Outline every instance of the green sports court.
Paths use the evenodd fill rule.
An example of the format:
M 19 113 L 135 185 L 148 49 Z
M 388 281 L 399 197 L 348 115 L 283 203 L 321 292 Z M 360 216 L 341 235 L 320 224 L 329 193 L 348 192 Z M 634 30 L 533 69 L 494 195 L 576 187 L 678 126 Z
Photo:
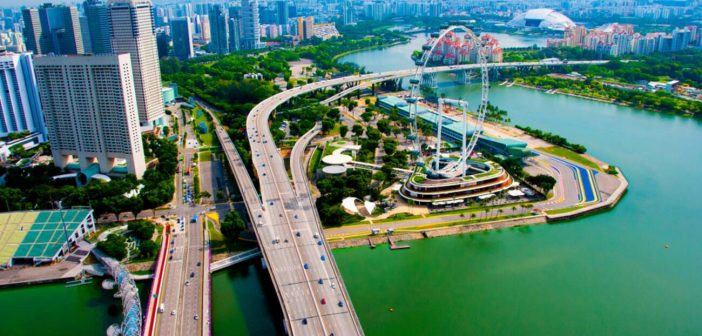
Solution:
M 62 256 L 68 241 L 71 245 L 87 233 L 95 231 L 92 209 L 73 209 L 59 211 L 32 211 L 0 213 L 0 266 L 12 266 L 16 263 L 31 264 L 53 261 Z

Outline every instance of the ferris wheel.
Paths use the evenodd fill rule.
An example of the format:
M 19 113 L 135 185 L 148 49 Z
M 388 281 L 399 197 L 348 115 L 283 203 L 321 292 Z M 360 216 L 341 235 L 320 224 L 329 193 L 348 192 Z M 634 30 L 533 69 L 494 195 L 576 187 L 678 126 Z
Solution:
M 437 33 L 432 33 L 428 42 L 423 46 L 421 56 L 414 61 L 416 66 L 414 74 L 410 80 L 410 93 L 407 99 L 409 110 L 409 116 L 411 120 L 411 131 L 408 137 L 412 142 L 412 155 L 417 158 L 419 164 L 425 164 L 421 155 L 421 146 L 419 142 L 417 122 L 418 113 L 418 103 L 421 98 L 421 84 L 425 75 L 433 71 L 427 71 L 427 66 L 431 60 L 435 50 L 444 40 L 446 36 L 456 32 L 464 32 L 467 42 L 477 49 L 477 61 L 479 65 L 481 76 L 481 100 L 476 112 L 476 120 L 470 140 L 466 141 L 465 129 L 466 122 L 465 115 L 468 111 L 466 102 L 458 100 L 439 99 L 439 103 L 437 123 L 437 161 L 440 156 L 440 141 L 443 104 L 455 105 L 462 110 L 464 127 L 463 144 L 461 158 L 453 163 L 440 167 L 438 161 L 433 171 L 443 177 L 454 177 L 465 173 L 465 164 L 476 146 L 482 132 L 488 102 L 489 84 L 487 57 L 487 49 L 477 35 L 468 27 L 460 23 L 453 23 L 441 27 L 441 31 Z

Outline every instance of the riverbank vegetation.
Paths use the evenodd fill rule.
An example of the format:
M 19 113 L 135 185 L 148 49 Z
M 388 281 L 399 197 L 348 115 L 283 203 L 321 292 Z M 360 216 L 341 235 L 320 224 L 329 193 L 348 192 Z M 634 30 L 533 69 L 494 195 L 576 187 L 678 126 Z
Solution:
M 630 90 L 603 85 L 601 82 L 595 80 L 575 81 L 554 78 L 546 76 L 528 76 L 516 80 L 517 84 L 522 84 L 544 90 L 558 90 L 558 92 L 585 97 L 611 101 L 617 103 L 662 112 L 693 116 L 698 117 L 702 116 L 702 102 L 694 100 L 689 100 L 676 97 L 669 93 L 662 91 L 651 92 L 647 91 Z
M 665 82 L 677 79 L 682 84 L 702 89 L 702 51 L 693 49 L 672 53 L 658 53 L 647 56 L 626 55 L 628 59 L 610 58 L 610 63 L 576 68 L 569 66 L 554 68 L 542 68 L 525 71 L 512 69 L 504 71 L 504 75 L 512 78 L 519 84 L 546 90 L 557 90 L 562 93 L 598 99 L 662 112 L 673 113 L 698 117 L 702 116 L 702 102 L 696 100 L 679 97 L 672 93 L 659 90 L 654 92 L 647 90 L 645 84 L 651 81 Z M 527 49 L 505 52 L 505 61 L 534 61 L 545 58 L 554 57 L 571 60 L 584 59 L 598 59 L 596 55 L 591 51 L 570 47 L 560 48 Z M 553 72 L 569 73 L 575 71 L 581 73 L 581 79 L 556 78 L 546 75 Z
M 586 152 L 587 150 L 585 146 L 579 144 L 575 144 L 571 143 L 565 138 L 555 134 L 526 126 L 515 125 L 516 128 L 522 130 L 527 134 L 534 137 L 544 140 L 554 145 L 560 146 L 571 150 L 577 153 L 582 154 Z

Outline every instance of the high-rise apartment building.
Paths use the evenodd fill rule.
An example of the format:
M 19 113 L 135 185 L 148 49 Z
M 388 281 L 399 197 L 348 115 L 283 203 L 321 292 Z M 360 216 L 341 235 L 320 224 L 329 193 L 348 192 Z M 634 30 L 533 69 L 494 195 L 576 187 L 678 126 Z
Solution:
M 201 15 L 201 25 L 200 40 L 204 43 L 209 43 L 211 39 L 211 30 L 210 26 L 209 17 L 206 15 Z
M 91 34 L 89 28 L 88 20 L 86 16 L 81 16 L 80 18 L 79 16 L 80 27 L 82 38 L 84 53 L 89 54 L 93 53 L 92 48 Z
M 173 44 L 173 55 L 178 58 L 184 60 L 194 57 L 192 26 L 191 20 L 187 17 L 182 18 L 173 18 L 170 25 Z
M 210 24 L 210 32 L 211 38 L 208 50 L 213 53 L 222 54 L 230 53 L 229 40 L 228 15 L 223 6 L 218 4 L 213 6 L 209 11 L 208 15 Z
M 671 34 L 672 36 L 672 42 L 671 51 L 677 51 L 685 49 L 689 46 L 692 39 L 692 35 L 691 31 L 687 28 L 675 28 Z
M 42 34 L 42 29 L 39 16 L 39 10 L 32 8 L 22 9 L 22 14 L 25 27 L 23 32 L 26 39 L 26 48 L 36 54 L 42 54 L 44 51 L 41 46 L 39 42 Z
M 343 22 L 344 25 L 349 25 L 355 23 L 354 10 L 353 4 L 352 1 L 347 0 L 343 2 L 342 12 Z
M 90 33 L 89 38 L 92 49 L 92 53 L 98 54 L 111 53 L 112 49 L 110 37 L 110 27 L 109 8 L 105 0 L 89 0 L 84 3 L 83 8 L 88 22 L 88 26 Z M 85 35 L 83 38 L 86 39 Z
M 230 17 L 228 26 L 229 30 L 229 45 L 230 51 L 237 51 L 242 50 L 242 20 L 238 15 Z
M 0 122 L 0 138 L 10 133 L 26 131 L 41 133 L 44 141 L 46 137 L 46 130 L 35 77 L 32 57 L 30 53 L 17 54 L 13 53 L 0 53 L 0 108 L 2 112 Z
M 128 53 L 131 57 L 139 118 L 142 126 L 148 126 L 160 120 L 164 113 L 161 89 L 161 78 L 151 2 L 147 0 L 113 0 L 109 3 L 111 24 L 111 45 L 114 53 Z
M 241 40 L 242 49 L 249 50 L 259 49 L 261 47 L 260 34 L 259 9 L 258 0 L 242 0 L 242 5 L 241 9 L 242 15 L 242 42 Z
M 55 166 L 64 168 L 74 159 L 78 159 L 81 170 L 85 170 L 95 163 L 99 163 L 100 173 L 113 173 L 121 160 L 126 161 L 126 171 L 141 179 L 145 170 L 145 161 L 139 124 L 138 107 L 132 72 L 131 57 L 127 54 L 107 54 L 103 55 L 41 56 L 34 58 L 36 76 L 41 100 L 44 111 Z
M 25 30 L 29 33 L 26 35 L 28 48 L 36 54 L 46 54 L 50 53 L 59 54 L 80 54 L 84 53 L 79 15 L 76 7 L 56 6 L 48 3 L 41 6 L 37 9 L 23 9 L 23 15 Z
M 170 42 L 170 38 L 169 35 L 164 31 L 162 31 L 157 33 L 157 44 L 158 56 L 159 58 L 163 58 L 168 57 L 169 53 Z
M 288 24 L 289 16 L 289 5 L 287 0 L 278 0 L 276 3 L 276 23 L 279 25 L 286 25 Z
M 314 38 L 315 30 L 314 16 L 307 17 L 297 17 L 297 34 L 300 40 L 309 39 Z

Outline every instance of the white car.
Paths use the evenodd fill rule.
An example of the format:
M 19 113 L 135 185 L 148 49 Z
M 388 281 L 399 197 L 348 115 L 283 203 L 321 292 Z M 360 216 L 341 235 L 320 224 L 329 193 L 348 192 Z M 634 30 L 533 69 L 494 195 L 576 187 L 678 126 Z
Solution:
M 171 316 L 175 316 L 176 314 L 176 310 L 172 310 L 171 312 Z

